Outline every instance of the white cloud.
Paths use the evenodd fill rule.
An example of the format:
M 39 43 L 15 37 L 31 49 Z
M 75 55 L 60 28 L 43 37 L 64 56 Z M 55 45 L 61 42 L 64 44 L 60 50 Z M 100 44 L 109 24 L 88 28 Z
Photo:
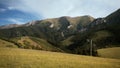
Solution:
M 8 10 L 13 10 L 17 8 L 13 7 L 9 6 L 8 8 L 7 6 Z
M 80 13 L 76 13 L 72 12 L 74 13 L 71 12 L 75 7 L 78 2 L 79 2 L 80 5 L 80 3 L 79 0 L 70 0 L 72 1 L 68 0 L 20 0 L 22 1 L 22 5 L 24 6 L 19 6 L 21 5 L 17 6 L 15 6 L 23 11 L 34 13 L 36 13 L 43 16 L 43 17 L 48 18 L 53 18 L 63 16 L 74 16 L 78 15 L 79 17 Z
M 33 12 L 40 14 L 38 15 L 43 15 L 43 17 L 47 18 L 56 17 L 64 15 L 66 15 L 66 11 L 67 12 L 70 10 L 71 6 L 70 4 L 66 4 L 68 3 L 63 0 L 56 0 L 58 1 L 54 0 L 50 1 L 52 0 L 30 0 L 32 1 L 27 0 L 23 0 L 23 3 L 27 8 L 28 6 L 27 10 Z M 24 10 L 23 8 L 22 10 Z
M 12 10 L 17 9 L 17 8 L 9 6 L 10 7 L 4 8 L 0 8 L 0 12 L 4 12 L 8 10 Z
M 1 8 L 0 7 L 0 12 L 4 12 L 8 9 Z
M 104 16 L 105 16 L 119 8 L 120 8 L 120 0 L 114 1 L 116 0 L 20 0 L 21 2 L 12 6 L 13 7 L 14 7 L 19 10 L 26 12 L 36 13 L 37 14 L 41 16 L 41 15 L 46 18 L 53 18 L 63 16 L 76 16 L 87 15 L 91 15 L 95 17 Z M 16 5 L 18 6 L 15 6 Z
M 10 18 L 6 20 L 9 20 L 7 21 L 17 24 L 24 24 L 24 22 L 20 21 L 23 19 L 20 19 L 16 18 L 18 19 Z

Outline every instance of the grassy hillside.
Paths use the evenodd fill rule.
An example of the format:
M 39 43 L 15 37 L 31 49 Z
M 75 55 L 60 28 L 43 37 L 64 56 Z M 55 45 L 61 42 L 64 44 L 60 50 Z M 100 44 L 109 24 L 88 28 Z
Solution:
M 120 68 L 120 60 L 103 58 L 91 57 L 78 55 L 68 54 L 61 53 L 51 52 L 44 51 L 32 50 L 21 49 L 9 48 L 0 48 L 0 68 Z
M 105 38 L 110 37 L 111 36 L 110 32 L 103 30 L 101 31 L 95 32 L 92 38 L 93 41 L 99 40 Z
M 90 37 L 93 41 L 94 44 L 96 44 L 97 48 L 112 47 L 111 45 L 108 44 L 112 44 L 111 40 L 112 42 L 112 38 L 113 34 L 110 32 L 106 30 L 101 30 L 99 31 L 98 31 L 91 35 Z M 116 46 L 114 45 L 112 46 L 114 47 Z
M 112 58 L 116 58 L 120 59 L 120 47 L 112 47 L 114 48 L 109 48 L 99 49 L 98 51 L 98 55 L 101 57 Z
M 7 47 L 17 48 L 18 47 L 14 44 L 10 42 L 0 39 L 0 48 Z
M 43 50 L 50 51 L 63 51 L 61 49 L 54 46 L 46 41 L 46 40 L 38 38 L 32 37 L 29 38 L 41 46 Z
M 24 36 L 23 37 L 19 37 L 11 39 L 13 41 L 17 43 L 18 45 L 19 43 L 20 48 L 31 49 L 43 50 L 50 51 L 62 51 L 60 49 L 48 43 L 46 40 L 34 37 Z
M 71 45 L 72 44 L 73 44 L 72 40 L 73 36 L 69 37 L 66 39 L 60 42 L 60 45 L 64 47 L 67 46 Z

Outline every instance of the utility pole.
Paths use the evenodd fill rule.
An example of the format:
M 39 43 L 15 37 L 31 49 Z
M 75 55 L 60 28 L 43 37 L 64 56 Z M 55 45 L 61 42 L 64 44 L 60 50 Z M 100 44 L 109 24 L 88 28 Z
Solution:
M 92 48 L 93 42 L 91 38 L 90 43 L 90 54 L 92 57 Z
M 90 44 L 90 56 L 92 56 L 92 53 L 93 41 L 92 39 L 87 39 L 87 42 L 91 43 Z

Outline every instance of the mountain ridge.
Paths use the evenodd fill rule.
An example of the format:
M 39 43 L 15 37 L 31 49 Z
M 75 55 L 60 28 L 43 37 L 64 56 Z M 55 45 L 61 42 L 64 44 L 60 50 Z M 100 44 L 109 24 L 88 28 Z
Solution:
M 69 17 L 69 16 L 63 16 L 58 18 L 48 18 L 48 19 L 43 19 L 43 20 L 35 20 L 35 21 L 30 21 L 30 22 L 24 24 L 8 24 L 8 25 L 2 25 L 2 26 L 0 26 L 0 29 L 6 29 L 6 28 L 9 29 L 9 28 L 14 28 L 14 27 L 21 27 L 21 26 L 31 26 L 32 25 L 38 24 L 38 22 L 44 22 L 45 21 L 45 22 L 51 22 L 51 23 L 55 23 L 58 22 L 58 20 L 62 19 L 62 18 L 66 18 L 67 20 L 72 23 L 76 23 L 76 22 L 74 22 L 75 20 L 77 20 L 77 19 L 79 20 L 80 18 L 82 18 L 82 17 L 87 17 L 90 18 L 92 20 L 95 19 L 92 17 L 88 15 L 85 15 L 85 16 Z M 72 20 L 74 20 L 73 22 Z M 71 19 L 72 19 L 72 20 Z

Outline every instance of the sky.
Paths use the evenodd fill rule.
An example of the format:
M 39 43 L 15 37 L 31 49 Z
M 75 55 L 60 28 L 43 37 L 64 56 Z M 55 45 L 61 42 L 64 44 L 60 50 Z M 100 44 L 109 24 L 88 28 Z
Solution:
M 55 18 L 63 16 L 68 16 L 73 17 L 78 16 L 89 15 L 95 18 L 102 17 L 104 17 L 115 11 L 120 8 L 120 0 L 0 0 L 0 25 L 13 24 L 22 24 L 30 22 L 30 21 L 39 20 L 50 18 Z

